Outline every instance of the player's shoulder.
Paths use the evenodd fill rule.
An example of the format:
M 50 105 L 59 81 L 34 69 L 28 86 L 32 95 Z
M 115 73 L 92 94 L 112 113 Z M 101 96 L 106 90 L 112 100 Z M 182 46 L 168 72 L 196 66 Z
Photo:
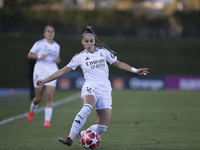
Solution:
M 104 48 L 96 47 L 96 51 L 97 53 L 101 53 L 105 55 L 111 54 L 110 53 L 110 51 L 108 49 Z
M 37 41 L 36 40 L 35 45 L 39 45 L 44 43 L 45 41 L 46 40 L 42 39 Z
M 53 43 L 58 46 L 60 47 L 60 46 L 55 40 Z
M 80 52 L 75 55 L 74 54 L 74 58 L 78 58 L 83 57 L 88 53 L 84 50 Z
M 96 52 L 109 52 L 106 48 L 94 47 L 96 48 Z
M 107 57 L 107 56 L 112 58 L 115 59 L 116 55 L 108 50 L 109 49 L 103 48 L 99 48 L 97 49 L 100 54 L 101 55 Z
M 60 45 L 55 41 L 53 41 L 53 43 L 52 48 L 53 46 L 56 50 L 60 50 Z

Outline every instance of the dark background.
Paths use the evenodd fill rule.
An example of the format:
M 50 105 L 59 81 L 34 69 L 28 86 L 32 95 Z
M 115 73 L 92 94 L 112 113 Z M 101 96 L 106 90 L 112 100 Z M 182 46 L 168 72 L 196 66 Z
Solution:
M 5 0 L 3 6 L 0 10 L 0 75 L 1 79 L 0 84 L 0 88 L 9 87 L 28 87 L 30 84 L 30 64 L 27 55 L 29 51 L 35 42 L 43 38 L 43 31 L 45 26 L 50 24 L 54 26 L 56 32 L 55 41 L 61 45 L 61 63 L 58 65 L 60 69 L 67 64 L 75 54 L 83 50 L 81 43 L 81 34 L 87 25 L 91 25 L 95 28 L 95 32 L 100 40 L 107 44 L 110 48 L 116 51 L 119 60 L 123 61 L 137 68 L 142 67 L 149 67 L 152 76 L 179 75 L 200 75 L 200 26 L 200 9 L 188 8 L 188 3 L 183 10 L 174 9 L 169 15 L 166 10 L 172 10 L 173 6 L 176 2 L 166 5 L 165 11 L 159 12 L 155 15 L 155 10 L 146 10 L 142 8 L 136 8 L 121 10 L 114 8 L 103 8 L 98 7 L 94 10 L 80 9 L 76 3 L 73 5 L 67 5 L 61 9 L 50 9 L 56 4 L 63 5 L 61 0 L 56 1 L 52 0 L 51 1 L 41 0 L 30 1 L 20 0 L 21 1 Z M 111 66 L 110 66 L 110 74 L 130 74 Z M 130 1 L 138 5 L 145 0 Z M 77 71 L 81 71 L 79 68 Z

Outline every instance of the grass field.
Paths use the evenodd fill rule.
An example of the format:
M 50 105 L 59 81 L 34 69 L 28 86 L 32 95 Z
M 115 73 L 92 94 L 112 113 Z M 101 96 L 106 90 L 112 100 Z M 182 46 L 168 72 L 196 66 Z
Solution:
M 126 90 L 124 91 L 113 91 L 113 108 L 111 121 L 108 129 L 105 133 L 101 135 L 101 141 L 100 146 L 96 149 L 107 150 L 123 150 L 121 149 L 132 150 L 200 150 L 200 120 L 199 116 L 200 112 L 200 92 L 178 91 L 140 91 Z M 76 100 L 54 107 L 54 109 L 50 128 L 45 128 L 42 126 L 44 121 L 44 112 L 42 111 L 36 114 L 31 122 L 28 122 L 25 117 L 8 122 L 0 125 L 0 150 L 59 150 L 70 149 L 72 150 L 85 149 L 78 146 L 78 141 L 76 138 L 73 144 L 70 148 L 58 142 L 58 138 L 64 136 L 68 135 L 72 122 L 76 114 L 81 109 L 81 104 L 80 97 Z M 11 96 L 5 96 L 0 98 L 0 122 L 8 118 L 28 112 L 30 103 L 29 95 L 15 95 Z M 74 94 L 78 93 L 78 91 L 66 91 L 68 92 L 57 91 L 54 96 L 54 102 Z M 92 124 L 96 123 L 96 115 L 94 109 L 83 126 L 83 130 Z M 42 102 L 39 107 L 44 106 L 44 102 Z

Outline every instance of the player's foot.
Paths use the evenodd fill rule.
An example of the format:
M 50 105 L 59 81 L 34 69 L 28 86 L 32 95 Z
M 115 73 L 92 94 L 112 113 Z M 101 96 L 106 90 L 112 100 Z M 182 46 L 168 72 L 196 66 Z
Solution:
M 32 121 L 34 113 L 35 112 L 33 112 L 30 110 L 28 115 L 27 118 L 28 121 Z
M 43 125 L 45 127 L 50 127 L 50 121 L 45 121 Z
M 63 137 L 59 138 L 59 142 L 61 142 L 66 145 L 70 147 L 71 146 L 73 142 L 69 136 L 65 136 L 67 137 Z
M 77 136 L 77 138 L 79 141 L 79 146 L 82 146 L 81 133 L 81 131 L 79 131 L 76 136 Z

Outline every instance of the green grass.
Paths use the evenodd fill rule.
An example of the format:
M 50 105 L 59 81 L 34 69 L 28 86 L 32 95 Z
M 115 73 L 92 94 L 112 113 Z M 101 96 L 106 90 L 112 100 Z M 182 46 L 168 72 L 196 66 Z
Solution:
M 200 104 L 199 98 L 200 94 L 199 92 L 183 91 L 140 91 L 126 90 L 124 91 L 113 91 L 113 106 L 111 122 L 107 131 L 100 136 L 102 140 L 98 149 L 107 150 L 113 149 L 114 150 L 128 149 L 135 150 L 200 150 L 200 130 L 199 126 L 200 122 L 199 116 L 200 112 L 199 108 Z M 5 150 L 32 150 L 30 149 L 45 150 L 71 149 L 76 150 L 84 148 L 78 146 L 78 140 L 75 138 L 73 145 L 69 148 L 58 142 L 58 138 L 64 136 L 68 135 L 71 125 L 76 114 L 81 109 L 81 103 L 80 99 L 76 100 L 53 108 L 54 109 L 50 128 L 43 128 L 44 113 L 42 112 L 36 114 L 31 122 L 29 122 L 24 118 L 23 118 L 9 122 L 0 126 L 0 149 Z M 29 111 L 30 104 L 29 95 L 16 95 L 12 96 L 1 97 L 0 104 L 0 121 Z M 58 100 L 77 93 L 77 91 L 69 91 L 65 92 L 55 92 L 54 101 Z M 93 110 L 82 129 L 84 129 L 92 124 L 96 123 L 96 117 L 95 110 Z M 40 106 L 44 106 L 44 102 L 42 102 Z

